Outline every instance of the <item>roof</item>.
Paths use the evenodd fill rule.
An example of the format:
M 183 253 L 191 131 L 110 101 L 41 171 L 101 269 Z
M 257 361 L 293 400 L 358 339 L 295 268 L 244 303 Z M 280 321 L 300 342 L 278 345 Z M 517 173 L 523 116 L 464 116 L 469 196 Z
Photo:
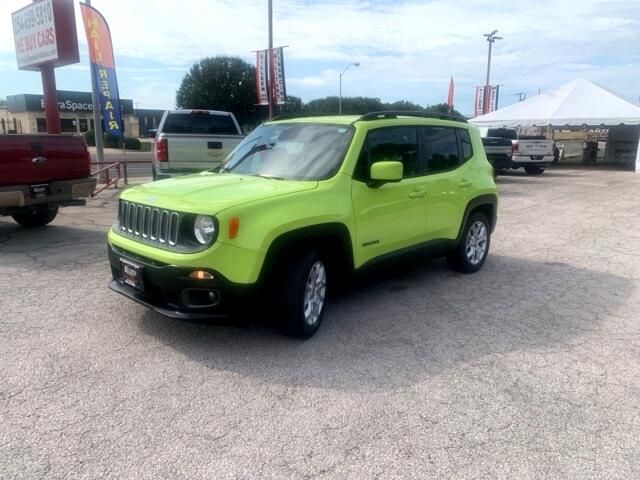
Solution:
M 550 126 L 580 126 L 584 125 L 599 126 L 636 125 L 640 124 L 640 106 L 629 101 L 609 90 L 586 79 L 578 79 L 563 85 L 553 91 L 532 97 L 524 101 L 469 120 L 474 125 L 487 127 Z

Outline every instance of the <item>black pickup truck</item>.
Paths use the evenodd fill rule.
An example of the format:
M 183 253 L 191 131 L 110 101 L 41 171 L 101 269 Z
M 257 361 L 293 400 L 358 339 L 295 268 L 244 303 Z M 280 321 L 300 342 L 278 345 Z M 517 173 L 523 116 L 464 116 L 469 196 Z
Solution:
M 482 140 L 488 162 L 493 166 L 495 175 L 508 171 L 512 166 L 513 145 L 511 139 L 496 137 L 483 137 Z

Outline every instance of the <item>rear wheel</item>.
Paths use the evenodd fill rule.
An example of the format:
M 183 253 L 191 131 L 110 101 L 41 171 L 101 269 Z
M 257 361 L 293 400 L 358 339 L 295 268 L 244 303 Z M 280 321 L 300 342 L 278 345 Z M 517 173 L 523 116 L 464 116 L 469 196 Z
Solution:
M 13 219 L 22 226 L 27 228 L 38 227 L 46 225 L 53 221 L 57 215 L 58 211 L 58 206 L 52 207 L 47 205 L 43 205 L 35 208 L 27 208 L 20 212 L 12 214 Z
M 540 167 L 536 166 L 526 166 L 525 169 L 526 173 L 531 175 L 535 175 L 542 174 L 544 171 L 544 169 Z
M 279 317 L 279 328 L 287 335 L 304 339 L 309 338 L 318 330 L 325 312 L 328 298 L 327 296 L 328 278 L 326 265 L 322 258 L 314 251 L 307 251 L 294 256 L 288 264 L 287 270 L 281 275 L 276 296 L 276 300 Z
M 447 260 L 451 268 L 462 273 L 473 273 L 478 271 L 483 265 L 489 252 L 490 242 L 490 226 L 486 216 L 480 212 L 476 212 L 471 214 L 462 233 L 461 240 L 455 250 L 448 255 Z

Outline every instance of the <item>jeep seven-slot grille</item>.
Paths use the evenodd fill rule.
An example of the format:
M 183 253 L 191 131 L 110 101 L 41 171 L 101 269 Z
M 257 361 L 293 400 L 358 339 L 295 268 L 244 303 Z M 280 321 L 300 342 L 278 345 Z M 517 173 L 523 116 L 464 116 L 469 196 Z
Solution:
M 178 241 L 181 217 L 179 213 L 120 200 L 118 217 L 119 229 L 123 234 L 143 239 L 143 241 L 156 244 L 163 246 L 175 247 Z

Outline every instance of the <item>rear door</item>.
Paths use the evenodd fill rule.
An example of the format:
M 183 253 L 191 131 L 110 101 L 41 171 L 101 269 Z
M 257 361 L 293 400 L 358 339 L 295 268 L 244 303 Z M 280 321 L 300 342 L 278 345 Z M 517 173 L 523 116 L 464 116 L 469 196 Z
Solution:
M 165 121 L 161 128 L 161 138 L 166 138 L 168 149 L 168 168 L 173 171 L 200 171 L 217 167 L 240 142 L 242 138 L 239 133 L 239 128 L 233 117 L 227 114 L 204 111 L 192 111 L 190 112 L 171 112 L 167 114 Z
M 427 189 L 427 240 L 448 239 L 455 239 L 458 234 L 465 210 L 473 190 L 474 178 L 471 163 L 467 161 L 473 157 L 473 151 L 468 130 L 463 128 L 432 126 L 420 128 L 422 151 L 427 167 L 426 185 Z
M 62 135 L 0 135 L 0 185 L 12 185 L 45 183 L 57 180 L 63 180 L 88 177 L 90 168 L 89 159 L 84 139 L 78 136 Z

